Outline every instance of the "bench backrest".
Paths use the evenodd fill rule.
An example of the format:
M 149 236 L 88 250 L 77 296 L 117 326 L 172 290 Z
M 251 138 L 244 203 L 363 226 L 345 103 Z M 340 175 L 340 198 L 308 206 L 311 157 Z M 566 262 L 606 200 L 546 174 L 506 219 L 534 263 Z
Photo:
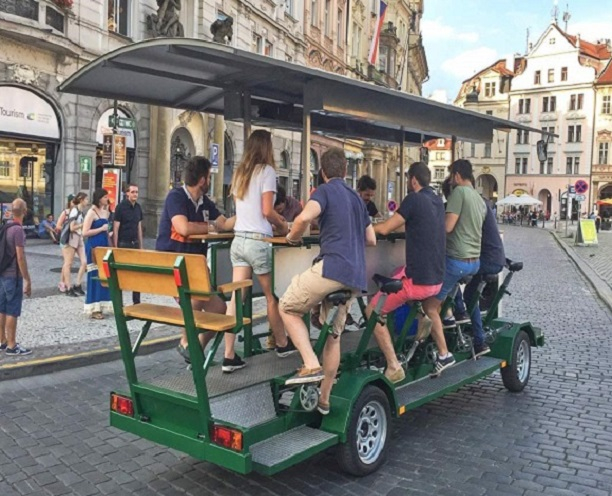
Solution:
M 99 278 L 104 285 L 109 284 L 103 269 L 103 260 L 109 250 L 113 251 L 114 260 L 116 263 L 156 267 L 173 268 L 178 257 L 182 256 L 185 260 L 190 290 L 207 293 L 212 291 L 209 272 L 205 257 L 201 255 L 121 248 L 97 247 L 94 252 L 94 259 L 99 269 Z M 144 293 L 177 297 L 178 289 L 173 273 L 165 274 L 161 273 L 123 269 L 117 269 L 117 273 L 119 288 L 123 291 L 134 291 Z M 193 297 L 200 299 L 208 299 L 205 297 Z

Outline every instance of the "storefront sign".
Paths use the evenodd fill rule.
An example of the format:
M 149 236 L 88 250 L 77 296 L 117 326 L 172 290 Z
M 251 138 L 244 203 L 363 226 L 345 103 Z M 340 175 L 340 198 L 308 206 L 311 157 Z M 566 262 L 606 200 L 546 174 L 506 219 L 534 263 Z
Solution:
M 594 245 L 598 244 L 597 233 L 596 231 L 595 220 L 591 219 L 581 219 L 579 222 L 578 229 L 576 234 L 575 243 L 577 245 Z
M 121 169 L 115 168 L 104 169 L 102 183 L 102 188 L 108 192 L 109 198 L 109 207 L 111 211 L 114 211 L 116 206 L 120 201 L 121 187 Z
M 0 132 L 57 140 L 60 140 L 60 126 L 56 115 L 51 105 L 35 93 L 22 88 L 3 85 L 0 88 Z
M 114 137 L 114 156 L 113 165 L 122 167 L 126 166 L 127 162 L 126 145 L 126 139 L 123 135 L 115 134 Z
M 519 197 L 526 194 L 528 193 L 525 190 L 521 189 L 516 189 L 511 193 Z
M 102 147 L 102 166 L 108 166 L 113 165 L 113 134 L 106 134 L 103 136 Z
M 91 173 L 92 162 L 92 158 L 87 156 L 80 156 L 79 158 L 81 173 Z

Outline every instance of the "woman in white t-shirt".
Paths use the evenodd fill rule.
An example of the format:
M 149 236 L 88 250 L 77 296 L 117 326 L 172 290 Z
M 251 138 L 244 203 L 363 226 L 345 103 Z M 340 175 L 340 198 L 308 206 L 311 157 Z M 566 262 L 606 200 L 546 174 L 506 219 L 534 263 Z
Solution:
M 277 182 L 272 141 L 270 132 L 263 130 L 256 130 L 248 138 L 242 160 L 234 174 L 231 187 L 236 207 L 235 235 L 230 252 L 233 269 L 233 282 L 252 278 L 253 272 L 257 276 L 267 301 L 267 313 L 271 329 L 275 339 L 276 351 L 279 357 L 284 357 L 296 351 L 292 344 L 288 339 L 278 309 L 278 302 L 273 294 L 272 281 L 272 246 L 262 239 L 273 236 L 273 226 L 279 235 L 285 235 L 288 231 L 287 223 L 274 209 L 274 205 Z M 225 357 L 221 369 L 227 373 L 242 368 L 246 365 L 234 351 L 234 342 L 229 343 L 226 339 Z M 235 303 L 233 299 L 227 310 L 229 315 L 235 315 Z
M 68 296 L 83 296 L 85 293 L 82 288 L 82 281 L 87 268 L 82 232 L 84 217 L 84 211 L 88 205 L 88 195 L 80 191 L 72 201 L 73 207 L 69 212 L 67 221 L 69 224 L 69 235 L 67 244 L 62 247 L 64 258 L 64 263 L 62 271 L 64 275 L 64 284 L 66 288 L 65 294 Z M 77 284 L 71 285 L 71 267 L 76 253 L 79 257 L 80 265 L 77 277 Z

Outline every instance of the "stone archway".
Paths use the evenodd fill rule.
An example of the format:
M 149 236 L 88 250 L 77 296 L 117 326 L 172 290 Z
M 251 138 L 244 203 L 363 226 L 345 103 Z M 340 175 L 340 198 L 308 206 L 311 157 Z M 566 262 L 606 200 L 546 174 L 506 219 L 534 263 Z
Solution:
M 552 196 L 551 192 L 547 189 L 542 189 L 538 194 L 538 200 L 542 202 L 542 208 L 545 212 L 550 213 L 551 211 L 552 200 Z
M 599 189 L 598 198 L 596 199 L 600 200 L 612 198 L 612 183 L 604 183 Z
M 494 201 L 497 199 L 498 185 L 496 178 L 490 174 L 482 174 L 476 178 L 476 189 L 481 195 L 490 200 Z

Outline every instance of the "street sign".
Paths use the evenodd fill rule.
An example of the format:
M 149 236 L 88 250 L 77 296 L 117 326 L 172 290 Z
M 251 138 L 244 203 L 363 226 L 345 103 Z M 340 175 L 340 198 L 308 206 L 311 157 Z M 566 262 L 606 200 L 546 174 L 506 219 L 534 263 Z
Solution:
M 587 192 L 588 188 L 588 184 L 585 180 L 580 179 L 575 182 L 574 186 L 576 193 L 581 194 L 583 194 Z
M 575 199 L 578 202 L 582 202 L 586 201 L 586 195 L 578 194 L 576 194 Z
M 91 173 L 92 162 L 92 158 L 87 156 L 80 156 L 79 158 L 81 173 Z
M 388 211 L 391 212 L 395 212 L 395 211 L 397 208 L 397 204 L 394 200 L 390 200 L 387 205 Z
M 136 128 L 136 123 L 134 119 L 118 117 L 118 123 L 116 127 L 121 128 L 135 130 Z M 109 127 L 114 127 L 115 120 L 114 115 L 109 115 Z
M 575 186 L 571 185 L 568 186 L 570 195 L 573 194 L 577 193 L 576 192 Z
M 219 171 L 219 144 L 215 143 L 211 143 L 210 157 L 211 165 L 212 165 L 211 169 L 211 173 L 218 173 Z

